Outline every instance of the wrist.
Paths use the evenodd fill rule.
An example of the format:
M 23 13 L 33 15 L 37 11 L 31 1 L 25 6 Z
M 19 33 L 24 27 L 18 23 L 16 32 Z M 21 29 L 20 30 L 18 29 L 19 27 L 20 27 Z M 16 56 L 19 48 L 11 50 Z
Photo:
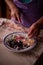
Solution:
M 43 25 L 41 23 L 37 22 L 36 21 L 35 26 L 39 29 L 43 29 Z
M 41 29 L 41 25 L 38 23 L 36 23 L 37 28 Z
M 11 11 L 14 11 L 15 9 L 15 7 L 13 7 L 12 6 Z
M 43 29 L 43 15 L 36 23 L 37 27 L 41 29 Z

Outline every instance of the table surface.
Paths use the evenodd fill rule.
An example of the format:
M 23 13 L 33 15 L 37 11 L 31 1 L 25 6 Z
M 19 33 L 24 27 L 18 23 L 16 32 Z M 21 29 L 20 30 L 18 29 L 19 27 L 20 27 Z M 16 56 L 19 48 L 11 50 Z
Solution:
M 18 31 L 16 32 L 20 31 L 18 32 L 24 32 L 26 28 L 23 27 L 23 26 L 16 24 L 15 23 L 10 21 L 10 23 L 8 19 L 6 19 L 0 18 L 0 23 L 2 21 L 6 22 L 1 26 L 0 27 L 0 65 L 34 65 L 34 64 L 36 61 L 40 56 L 43 51 L 43 31 L 42 29 L 40 35 L 39 40 L 36 46 L 30 51 L 25 52 L 21 53 L 16 53 L 12 52 L 5 47 L 3 43 L 3 40 L 6 35 L 10 33 Z

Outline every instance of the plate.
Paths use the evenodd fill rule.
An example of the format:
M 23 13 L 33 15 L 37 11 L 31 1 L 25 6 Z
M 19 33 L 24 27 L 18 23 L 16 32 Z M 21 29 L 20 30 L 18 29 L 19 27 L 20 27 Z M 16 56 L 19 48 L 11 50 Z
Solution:
M 8 34 L 4 39 L 4 44 L 10 51 L 17 52 L 23 52 L 28 51 L 35 47 L 37 43 L 37 41 L 34 37 L 33 40 L 35 40 L 34 44 L 31 45 L 25 48 L 18 50 L 9 46 L 9 43 L 7 41 L 11 39 L 14 39 L 12 38 L 16 35 L 20 35 L 26 38 L 26 36 L 29 40 L 27 33 L 23 32 L 15 32 Z

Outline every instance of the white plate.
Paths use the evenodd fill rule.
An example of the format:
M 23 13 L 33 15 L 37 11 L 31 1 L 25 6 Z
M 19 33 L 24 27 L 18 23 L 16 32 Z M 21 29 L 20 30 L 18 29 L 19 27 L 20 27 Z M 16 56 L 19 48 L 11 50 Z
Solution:
M 35 47 L 37 43 L 37 40 L 35 39 L 34 38 L 35 42 L 32 46 L 31 46 L 27 48 L 19 50 L 17 50 L 13 48 L 10 47 L 6 42 L 9 37 L 10 39 L 12 35 L 18 35 L 19 34 L 25 37 L 27 36 L 27 34 L 23 32 L 16 32 L 12 33 L 8 35 L 4 38 L 4 45 L 10 50 L 14 52 L 23 52 L 28 51 Z

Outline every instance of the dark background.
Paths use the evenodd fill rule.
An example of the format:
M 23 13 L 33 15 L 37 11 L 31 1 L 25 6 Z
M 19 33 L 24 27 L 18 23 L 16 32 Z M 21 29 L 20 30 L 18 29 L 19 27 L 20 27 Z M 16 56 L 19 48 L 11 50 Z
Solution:
M 5 18 L 10 18 L 10 12 L 9 8 L 6 3 L 5 0 L 0 0 L 0 17 Z

